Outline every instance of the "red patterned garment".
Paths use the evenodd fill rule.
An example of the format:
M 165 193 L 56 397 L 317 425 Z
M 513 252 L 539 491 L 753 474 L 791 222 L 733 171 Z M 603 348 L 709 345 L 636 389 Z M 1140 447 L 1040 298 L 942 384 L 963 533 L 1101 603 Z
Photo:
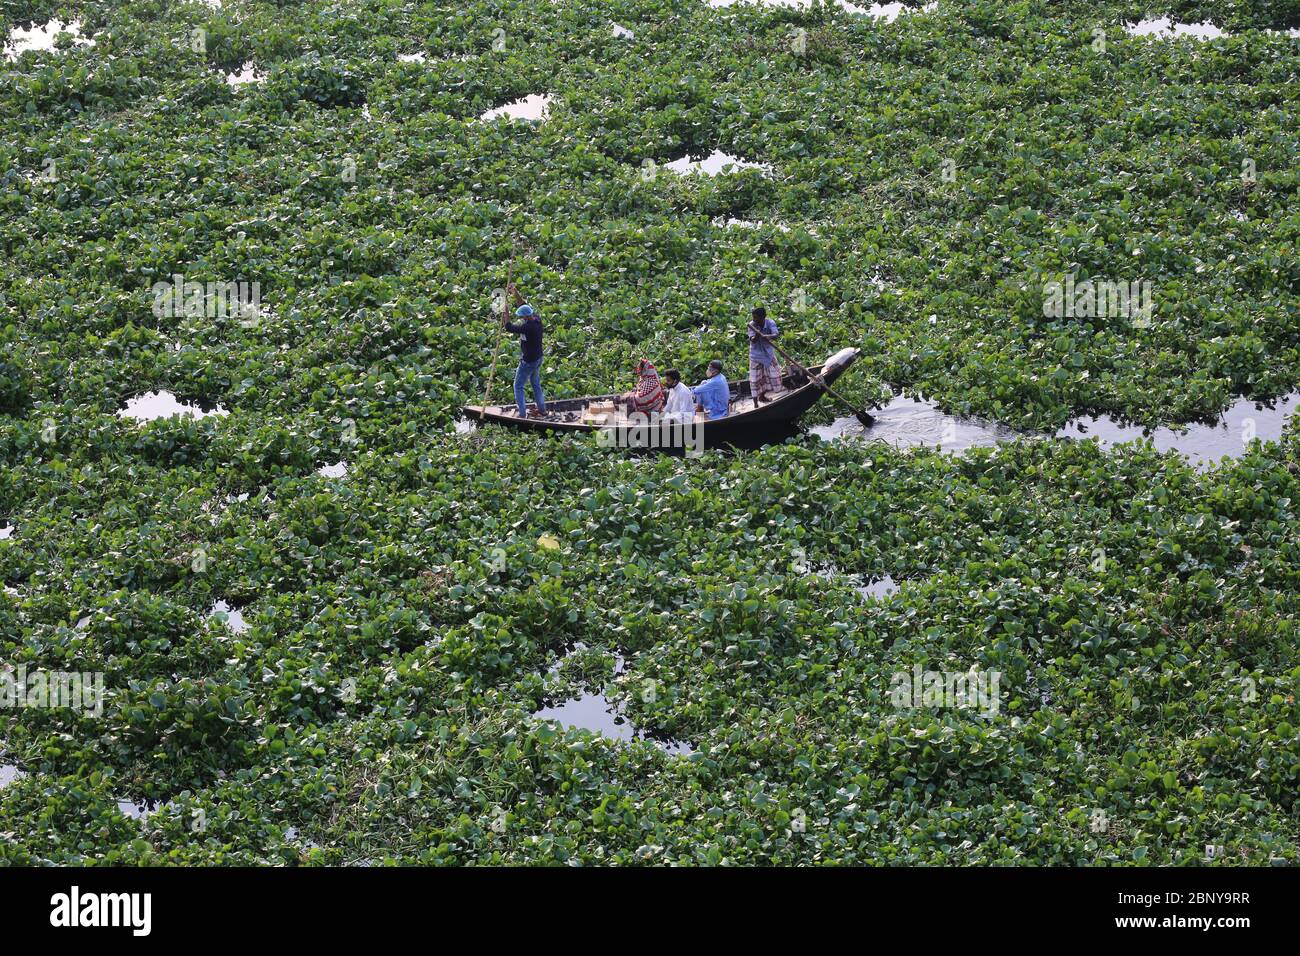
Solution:
M 666 398 L 660 378 L 653 364 L 643 358 L 637 365 L 638 383 L 636 390 L 629 397 L 629 411 L 648 413 L 662 411 Z

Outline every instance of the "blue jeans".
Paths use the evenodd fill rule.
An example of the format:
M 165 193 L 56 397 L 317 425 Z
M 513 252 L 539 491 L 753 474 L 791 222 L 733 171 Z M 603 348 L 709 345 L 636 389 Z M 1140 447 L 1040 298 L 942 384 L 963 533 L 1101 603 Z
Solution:
M 532 393 L 539 412 L 546 413 L 545 399 L 540 378 L 540 370 L 542 358 L 532 362 L 520 361 L 514 379 L 514 394 L 520 417 L 524 417 L 527 412 L 525 400 L 525 382 L 531 383 Z

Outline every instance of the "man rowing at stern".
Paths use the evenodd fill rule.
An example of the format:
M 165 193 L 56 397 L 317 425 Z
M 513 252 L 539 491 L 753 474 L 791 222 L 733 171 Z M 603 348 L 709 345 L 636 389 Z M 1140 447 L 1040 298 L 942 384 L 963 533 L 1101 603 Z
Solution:
M 756 405 L 768 401 L 767 394 L 781 391 L 783 386 L 780 367 L 771 341 L 779 337 L 780 332 L 774 321 L 768 318 L 764 306 L 754 308 L 747 331 L 749 343 L 749 374 L 751 389 Z

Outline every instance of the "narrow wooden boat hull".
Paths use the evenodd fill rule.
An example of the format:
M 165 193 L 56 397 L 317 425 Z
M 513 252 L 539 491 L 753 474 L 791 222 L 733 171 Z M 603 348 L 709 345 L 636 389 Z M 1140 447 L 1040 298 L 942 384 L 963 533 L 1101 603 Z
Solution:
M 782 440 L 795 432 L 794 424 L 824 393 L 804 374 L 787 369 L 783 377 L 784 392 L 769 402 L 752 407 L 749 379 L 729 383 L 733 407 L 738 405 L 745 409 L 719 419 L 689 424 L 690 438 L 704 448 L 722 445 L 750 446 L 759 443 Z M 462 411 L 469 421 L 493 423 L 528 431 L 584 434 L 603 433 L 597 438 L 614 446 L 633 449 L 647 446 L 647 428 L 635 424 L 599 425 L 582 421 L 583 412 L 591 402 L 611 402 L 618 396 L 613 394 L 547 401 L 549 418 L 520 418 L 513 404 L 502 406 L 467 405 Z M 809 370 L 831 385 L 858 359 L 859 349 L 846 348 Z M 682 438 L 669 439 L 669 431 L 682 432 L 681 426 L 656 426 L 663 435 L 649 435 L 649 441 L 659 450 L 671 450 Z

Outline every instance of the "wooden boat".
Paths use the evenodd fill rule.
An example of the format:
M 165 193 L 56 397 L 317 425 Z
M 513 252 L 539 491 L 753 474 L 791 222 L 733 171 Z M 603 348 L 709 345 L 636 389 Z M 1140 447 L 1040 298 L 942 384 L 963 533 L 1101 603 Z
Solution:
M 615 407 L 616 394 L 547 401 L 547 416 L 521 418 L 515 405 L 465 405 L 463 412 L 470 421 L 489 422 L 524 430 L 569 433 L 596 433 L 600 442 L 623 448 L 656 448 L 662 450 L 704 448 L 726 445 L 749 446 L 757 442 L 781 440 L 794 432 L 793 424 L 825 393 L 804 373 L 787 368 L 782 378 L 783 389 L 762 405 L 754 403 L 747 375 L 743 380 L 729 383 L 731 398 L 728 416 L 705 422 L 701 413 L 688 425 L 628 416 L 624 410 Z M 820 375 L 827 384 L 833 383 L 858 359 L 859 349 L 846 347 L 828 358 L 822 365 L 808 367 L 809 372 Z M 534 404 L 528 405 L 529 413 L 537 411 Z

